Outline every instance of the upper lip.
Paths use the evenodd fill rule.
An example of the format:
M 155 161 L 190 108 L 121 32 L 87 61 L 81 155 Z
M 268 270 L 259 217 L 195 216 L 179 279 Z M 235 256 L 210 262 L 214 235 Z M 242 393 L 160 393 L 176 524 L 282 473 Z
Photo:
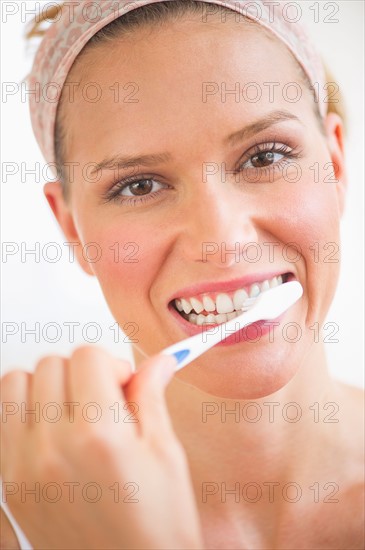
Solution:
M 218 291 L 227 292 L 234 291 L 251 285 L 256 282 L 262 282 L 266 280 L 269 280 L 276 276 L 283 275 L 290 272 L 287 270 L 282 270 L 280 271 L 275 271 L 262 273 L 250 274 L 243 277 L 227 281 L 214 281 L 197 283 L 183 288 L 175 292 L 168 300 L 169 303 L 174 300 L 180 298 L 188 298 L 211 292 L 220 292 Z

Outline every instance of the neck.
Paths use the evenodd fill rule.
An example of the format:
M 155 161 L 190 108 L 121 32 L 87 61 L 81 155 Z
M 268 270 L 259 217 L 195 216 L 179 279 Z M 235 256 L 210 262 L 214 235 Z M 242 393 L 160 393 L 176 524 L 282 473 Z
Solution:
M 338 384 L 329 377 L 323 345 L 317 345 L 313 349 L 296 375 L 285 387 L 271 395 L 253 401 L 221 398 L 206 393 L 174 377 L 167 390 L 167 401 L 175 431 L 186 451 L 195 488 L 200 494 L 204 493 L 204 483 L 224 483 L 231 489 L 239 480 L 242 484 L 252 480 L 262 482 L 267 480 L 285 484 L 289 480 L 306 479 L 304 468 L 308 473 L 328 450 L 327 442 L 335 441 L 338 435 L 338 424 L 331 422 L 331 415 L 336 418 L 336 406 L 325 406 L 331 402 L 339 403 Z

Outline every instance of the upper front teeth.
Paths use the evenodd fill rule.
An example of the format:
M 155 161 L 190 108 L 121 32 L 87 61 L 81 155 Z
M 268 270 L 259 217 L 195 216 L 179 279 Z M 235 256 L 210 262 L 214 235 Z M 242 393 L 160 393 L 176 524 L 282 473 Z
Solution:
M 245 302 L 249 297 L 247 292 L 243 289 L 242 289 L 235 291 L 233 298 L 233 303 L 235 310 L 240 310 Z
M 203 296 L 203 304 L 204 308 L 207 312 L 211 312 L 215 311 L 216 305 L 215 307 L 215 302 L 210 297 L 206 295 L 207 296 Z
M 283 276 L 278 276 L 260 283 L 254 283 L 247 289 L 238 289 L 231 295 L 224 293 L 220 293 L 215 295 L 207 295 L 196 297 L 176 299 L 175 304 L 178 311 L 183 312 L 188 315 L 193 311 L 198 314 L 204 311 L 210 313 L 215 311 L 219 314 L 227 314 L 241 310 L 248 299 L 257 297 L 260 293 L 283 283 Z
M 221 293 L 223 294 L 218 294 L 216 298 L 216 309 L 218 313 L 230 313 L 234 311 L 234 305 L 232 299 L 226 294 Z
M 251 297 L 249 298 L 256 297 L 260 294 L 261 290 L 259 285 L 257 284 L 253 284 L 251 288 L 249 296 Z M 267 282 L 266 280 L 265 282 Z
M 204 306 L 203 305 L 199 300 L 195 298 L 191 298 L 190 301 L 191 304 L 193 309 L 195 310 L 195 312 L 199 314 L 200 313 L 204 310 Z

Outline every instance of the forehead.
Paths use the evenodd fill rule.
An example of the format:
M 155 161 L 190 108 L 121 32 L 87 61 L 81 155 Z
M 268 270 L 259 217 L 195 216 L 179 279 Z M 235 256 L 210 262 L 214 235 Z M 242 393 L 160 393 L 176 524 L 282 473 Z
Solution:
M 226 21 L 207 25 L 200 21 L 189 20 L 166 24 L 156 29 L 139 29 L 128 36 L 124 36 L 91 48 L 78 61 L 70 74 L 70 79 L 78 84 L 73 104 L 65 102 L 67 116 L 68 134 L 72 142 L 82 148 L 97 137 L 100 144 L 104 139 L 106 145 L 122 135 L 128 137 L 130 145 L 140 146 L 142 140 L 164 138 L 167 142 L 177 134 L 181 136 L 193 135 L 197 128 L 208 131 L 211 135 L 223 126 L 232 127 L 232 122 L 239 116 L 240 120 L 256 118 L 258 113 L 265 113 L 270 107 L 290 109 L 294 112 L 300 113 L 302 101 L 308 101 L 306 89 L 298 65 L 285 45 L 256 26 Z M 290 98 L 295 97 L 295 86 L 289 87 L 294 82 L 301 87 L 303 97 L 296 103 L 289 102 L 283 93 L 284 87 Z

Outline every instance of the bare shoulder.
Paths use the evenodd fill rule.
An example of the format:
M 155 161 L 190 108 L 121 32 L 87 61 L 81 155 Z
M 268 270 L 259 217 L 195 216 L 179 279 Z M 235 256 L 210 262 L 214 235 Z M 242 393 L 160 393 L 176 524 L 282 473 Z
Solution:
M 344 502 L 347 504 L 347 509 L 349 514 L 348 521 L 358 523 L 359 531 L 364 529 L 365 499 L 365 474 L 364 470 L 365 448 L 365 393 L 363 389 L 345 384 L 341 384 L 343 398 L 340 405 L 340 419 L 346 452 L 344 462 L 350 483 L 345 484 L 343 495 Z
M 343 526 L 341 529 L 341 536 L 339 540 L 343 541 L 344 546 L 340 546 L 342 548 L 363 550 L 364 546 L 364 535 L 365 527 L 364 523 L 365 511 L 365 486 L 364 481 L 358 480 L 344 490 L 340 490 L 339 495 L 339 500 L 341 513 L 338 519 L 338 524 Z
M 364 421 L 365 415 L 365 394 L 363 389 L 337 381 L 336 403 L 338 410 L 336 414 L 337 423 L 328 424 L 330 431 L 331 427 L 335 428 L 338 436 L 331 451 L 332 470 L 330 469 L 332 483 L 327 484 L 334 491 L 331 495 L 327 494 L 319 508 L 316 504 L 314 520 L 320 518 L 322 528 L 317 535 L 320 539 L 323 548 L 335 548 L 351 550 L 363 550 L 364 546 L 365 489 L 364 463 L 365 435 Z
M 365 393 L 363 389 L 356 387 L 342 384 L 343 399 L 340 404 L 339 418 L 342 425 L 342 434 L 348 457 L 352 457 L 353 461 L 358 464 L 359 473 L 363 478 L 364 474 L 365 442 Z
M 0 506 L 0 521 L 1 525 L 0 546 L 1 550 L 19 550 L 20 548 L 17 538 L 8 518 L 3 510 Z
M 364 404 L 365 393 L 364 389 L 359 387 L 346 384 L 342 384 L 344 391 L 348 394 L 349 398 L 354 399 L 357 404 Z
M 345 412 L 347 409 L 349 416 L 349 420 L 353 420 L 359 428 L 364 436 L 365 412 L 365 391 L 361 388 L 350 386 L 345 386 L 345 391 L 347 407 L 345 403 Z
M 346 423 L 353 422 L 352 430 L 357 428 L 361 429 L 364 425 L 365 419 L 365 393 L 363 389 L 358 387 L 338 382 L 338 387 L 340 391 L 340 415 Z

